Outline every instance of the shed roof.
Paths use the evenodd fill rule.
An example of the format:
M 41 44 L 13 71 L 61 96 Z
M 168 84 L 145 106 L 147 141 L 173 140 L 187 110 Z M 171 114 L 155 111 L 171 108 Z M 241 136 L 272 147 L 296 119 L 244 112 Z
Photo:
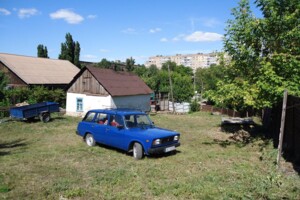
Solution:
M 137 75 L 127 72 L 120 71 L 116 71 L 109 69 L 104 69 L 90 66 L 83 69 L 84 70 L 86 69 L 90 71 L 90 72 L 96 79 L 108 92 L 111 96 L 130 96 L 134 95 L 151 94 L 153 91 L 146 85 L 144 81 L 140 79 Z
M 69 84 L 73 78 L 80 70 L 74 65 L 70 62 L 66 60 L 62 60 L 43 58 L 34 57 L 17 55 L 12 54 L 0 53 L 0 61 L 10 70 L 14 73 L 27 84 Z

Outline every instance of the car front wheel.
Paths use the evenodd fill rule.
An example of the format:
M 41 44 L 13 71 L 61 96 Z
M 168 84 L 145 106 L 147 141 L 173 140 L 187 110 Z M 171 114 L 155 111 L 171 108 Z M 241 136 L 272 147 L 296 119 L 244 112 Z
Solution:
M 144 154 L 143 149 L 140 143 L 134 143 L 133 148 L 133 157 L 137 160 L 142 159 Z
M 85 138 L 85 141 L 88 146 L 95 146 L 96 143 L 94 139 L 92 134 L 87 134 Z

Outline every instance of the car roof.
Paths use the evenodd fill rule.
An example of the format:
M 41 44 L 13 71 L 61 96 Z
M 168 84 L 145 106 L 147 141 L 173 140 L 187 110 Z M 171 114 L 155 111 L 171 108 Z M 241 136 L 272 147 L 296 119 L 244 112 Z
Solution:
M 101 112 L 109 114 L 118 114 L 122 115 L 135 114 L 145 114 L 144 112 L 132 109 L 94 109 L 92 110 L 87 111 L 90 112 Z

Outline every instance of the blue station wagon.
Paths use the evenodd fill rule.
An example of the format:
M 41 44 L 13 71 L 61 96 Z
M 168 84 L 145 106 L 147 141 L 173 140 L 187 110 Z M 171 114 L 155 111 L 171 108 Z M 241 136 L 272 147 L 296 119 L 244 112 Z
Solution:
M 147 114 L 139 111 L 122 109 L 96 109 L 88 111 L 84 118 L 78 125 L 76 133 L 84 139 L 88 146 L 94 146 L 98 143 L 106 145 L 129 152 L 133 152 L 133 157 L 136 159 L 142 159 L 144 155 L 161 154 L 176 151 L 176 147 L 180 146 L 179 139 L 181 135 L 177 132 L 156 127 Z

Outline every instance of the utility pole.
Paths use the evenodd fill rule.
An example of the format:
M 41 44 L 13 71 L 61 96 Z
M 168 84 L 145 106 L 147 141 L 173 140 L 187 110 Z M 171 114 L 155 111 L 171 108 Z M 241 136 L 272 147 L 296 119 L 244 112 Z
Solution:
M 172 103 L 173 113 L 175 113 L 175 109 L 173 95 L 173 90 L 171 77 L 170 72 L 169 63 L 168 65 L 168 71 L 169 79 L 171 94 L 171 99 Z

